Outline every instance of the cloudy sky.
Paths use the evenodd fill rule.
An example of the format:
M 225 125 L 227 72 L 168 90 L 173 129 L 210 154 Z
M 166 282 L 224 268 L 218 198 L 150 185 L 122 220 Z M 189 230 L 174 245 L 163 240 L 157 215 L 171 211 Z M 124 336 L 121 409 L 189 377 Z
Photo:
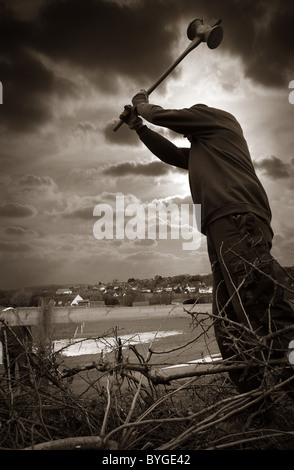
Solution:
M 96 239 L 92 232 L 97 218 L 93 214 L 94 208 L 101 204 L 114 205 L 118 196 L 124 196 L 125 205 L 133 203 L 146 207 L 150 203 L 191 203 L 187 174 L 162 163 L 150 154 L 125 125 L 115 133 L 112 128 L 123 108 L 140 88 L 148 88 L 188 45 L 187 26 L 193 18 L 219 16 L 223 19 L 224 39 L 219 48 L 210 51 L 203 43 L 187 57 L 176 70 L 150 97 L 150 101 L 168 108 L 182 108 L 200 102 L 224 109 L 235 114 L 243 128 L 257 172 L 268 194 L 273 212 L 274 246 L 273 253 L 283 266 L 294 266 L 293 231 L 293 177 L 294 173 L 293 136 L 294 105 L 289 104 L 290 83 L 294 78 L 294 3 L 286 0 L 11 0 L 0 2 L 0 78 L 3 88 L 3 102 L 0 106 L 1 198 L 0 206 L 1 232 L 0 250 L 1 270 L 0 288 L 13 288 L 50 283 L 93 283 L 133 277 L 145 278 L 186 273 L 201 274 L 210 272 L 204 236 L 197 250 L 182 250 L 182 240 L 136 239 Z M 188 142 L 176 135 L 164 134 L 179 145 L 188 147 Z

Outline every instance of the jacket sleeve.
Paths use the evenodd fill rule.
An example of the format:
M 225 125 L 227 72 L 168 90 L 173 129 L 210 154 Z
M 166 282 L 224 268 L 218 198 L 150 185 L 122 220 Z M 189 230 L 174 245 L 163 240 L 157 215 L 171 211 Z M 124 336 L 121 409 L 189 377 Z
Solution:
M 214 109 L 202 104 L 195 105 L 190 108 L 176 109 L 165 109 L 157 105 L 146 103 L 141 103 L 136 108 L 139 115 L 152 124 L 168 128 L 176 132 L 187 136 L 188 134 L 201 137 L 214 132 L 216 126 L 218 121 L 216 118 Z
M 175 145 L 167 139 L 156 132 L 150 129 L 146 126 L 144 126 L 136 132 L 140 139 L 149 150 L 162 161 L 166 163 L 183 169 L 188 170 L 189 152 L 189 148 L 180 148 Z

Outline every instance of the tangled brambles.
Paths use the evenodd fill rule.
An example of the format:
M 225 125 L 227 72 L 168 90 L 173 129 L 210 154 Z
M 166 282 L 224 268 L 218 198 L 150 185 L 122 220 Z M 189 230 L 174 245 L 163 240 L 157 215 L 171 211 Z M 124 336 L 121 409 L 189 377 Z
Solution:
M 252 360 L 220 360 L 216 362 L 195 364 L 187 373 L 180 372 L 167 376 L 153 359 L 155 352 L 150 346 L 147 357 L 143 357 L 138 347 L 132 346 L 128 353 L 132 355 L 125 358 L 120 338 L 116 336 L 116 348 L 112 355 L 97 358 L 97 362 L 68 368 L 61 354 L 36 346 L 34 354 L 30 356 L 27 366 L 29 381 L 17 378 L 13 381 L 3 376 L 0 387 L 0 435 L 1 449 L 88 449 L 151 450 L 258 449 L 294 449 L 294 416 L 292 402 L 283 391 L 283 382 L 279 379 L 281 369 L 285 364 L 265 361 L 266 356 L 253 354 L 255 348 L 261 348 L 255 337 L 252 338 Z M 258 390 L 239 394 L 227 374 L 233 368 L 244 371 L 244 377 L 251 370 L 255 370 L 257 365 L 264 378 Z M 195 315 L 190 310 L 191 326 L 195 332 L 195 341 L 208 335 L 212 323 L 210 314 Z M 170 351 L 156 352 L 166 356 Z M 184 342 L 181 348 L 188 347 Z

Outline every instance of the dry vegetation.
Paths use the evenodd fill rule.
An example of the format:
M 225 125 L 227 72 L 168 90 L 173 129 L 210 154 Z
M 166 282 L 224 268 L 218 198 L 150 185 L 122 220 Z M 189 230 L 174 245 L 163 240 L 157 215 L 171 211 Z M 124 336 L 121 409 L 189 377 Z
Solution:
M 285 365 L 269 359 L 269 348 L 252 332 L 226 320 L 229 334 L 235 336 L 238 327 L 239 347 L 245 340 L 247 345 L 246 358 L 239 355 L 238 360 L 221 360 L 215 363 L 197 364 L 185 374 L 176 372 L 168 377 L 153 363 L 154 351 L 152 343 L 145 358 L 134 345 L 126 358 L 119 336 L 116 337 L 116 347 L 112 356 L 98 357 L 96 362 L 73 368 L 65 365 L 62 354 L 40 347 L 27 364 L 31 382 L 29 386 L 17 380 L 14 384 L 3 378 L 0 387 L 0 449 L 90 449 L 149 450 L 260 449 L 294 449 L 294 411 L 292 402 L 283 391 L 283 383 L 280 378 L 281 372 Z M 261 387 L 256 391 L 245 394 L 238 394 L 229 378 L 228 371 L 232 368 L 243 370 L 244 374 L 253 373 L 257 365 L 263 376 Z M 191 327 L 197 331 L 196 341 L 208 335 L 212 325 L 211 314 L 208 322 L 204 315 L 195 314 L 191 311 L 186 314 L 191 316 Z M 78 389 L 74 385 L 77 379 L 84 385 Z M 292 374 L 285 381 L 292 382 Z M 184 340 L 181 349 L 186 347 Z

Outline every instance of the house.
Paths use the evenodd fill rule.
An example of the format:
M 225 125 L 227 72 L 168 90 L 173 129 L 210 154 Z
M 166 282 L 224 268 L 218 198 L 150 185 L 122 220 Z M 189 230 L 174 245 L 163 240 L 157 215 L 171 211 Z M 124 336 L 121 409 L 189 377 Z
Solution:
M 186 285 L 185 288 L 185 293 L 189 293 L 196 292 L 196 288 L 197 287 L 193 286 Z
M 77 295 L 73 300 L 70 305 L 74 305 L 77 306 L 81 300 L 82 302 L 83 300 L 83 298 L 79 295 Z
M 163 288 L 161 287 L 157 287 L 159 288 L 156 288 L 154 292 L 157 293 L 159 293 L 163 292 Z
M 90 301 L 88 299 L 84 299 L 79 295 L 77 295 L 70 304 L 71 306 L 88 307 L 90 306 Z
M 72 290 L 63 288 L 59 289 L 56 292 L 57 295 L 65 295 L 70 294 L 68 295 L 72 294 Z
M 205 294 L 207 293 L 211 293 L 213 292 L 213 288 L 210 286 L 208 287 L 200 287 L 199 289 L 199 293 Z

